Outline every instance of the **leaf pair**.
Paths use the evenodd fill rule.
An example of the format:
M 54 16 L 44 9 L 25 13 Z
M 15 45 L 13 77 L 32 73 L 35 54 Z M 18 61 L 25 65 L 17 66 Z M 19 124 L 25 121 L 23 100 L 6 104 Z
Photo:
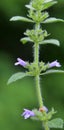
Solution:
M 9 79 L 7 84 L 9 84 L 23 78 L 27 76 L 31 76 L 27 73 L 23 72 L 18 72 L 14 74 L 13 74 Z M 46 75 L 56 73 L 57 74 L 61 73 L 62 74 L 63 73 L 64 75 L 64 71 L 60 70 L 51 70 L 53 69 L 49 70 L 44 73 L 40 74 L 41 75 Z
M 17 21 L 30 22 L 34 23 L 34 21 L 28 18 L 21 16 L 15 16 L 11 18 L 10 21 Z M 44 22 L 41 22 L 45 24 L 48 23 L 61 22 L 64 22 L 64 20 L 62 19 L 58 19 L 54 17 L 49 17 L 51 18 L 47 18 Z
M 58 40 L 54 39 L 47 39 L 49 40 L 44 40 L 38 44 L 45 44 L 43 45 L 48 44 L 53 44 L 59 46 L 60 46 L 60 42 Z M 32 40 L 28 37 L 23 37 L 25 38 L 21 38 L 20 41 L 24 44 L 26 44 L 28 42 L 33 42 L 33 40 Z

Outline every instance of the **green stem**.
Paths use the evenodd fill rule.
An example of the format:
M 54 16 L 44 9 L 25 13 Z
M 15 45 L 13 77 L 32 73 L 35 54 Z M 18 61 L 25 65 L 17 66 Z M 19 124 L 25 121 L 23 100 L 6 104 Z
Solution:
M 37 74 L 39 67 L 38 68 L 39 60 L 39 47 L 38 43 L 35 43 L 34 50 L 34 61 L 36 64 L 36 72 L 37 70 L 35 78 L 36 84 L 36 89 L 38 98 L 39 106 L 40 107 L 44 106 L 43 105 L 43 102 L 40 88 L 40 78 L 38 72 Z
M 35 75 L 36 88 L 38 100 L 39 106 L 40 108 L 43 107 L 44 104 L 43 103 L 41 92 L 40 85 L 40 77 L 38 71 L 39 73 L 39 45 L 40 44 L 36 43 L 34 45 L 34 62 L 36 66 L 36 77 Z M 50 130 L 48 126 L 48 122 L 46 120 L 43 125 L 44 125 L 44 129 L 46 130 Z M 40 24 L 36 24 L 35 31 L 36 29 L 36 33 L 37 31 L 40 27 Z
M 38 69 L 39 57 L 39 47 L 38 43 L 35 43 L 34 48 L 34 61 L 36 64 L 36 65 Z
M 43 102 L 41 93 L 40 86 L 40 78 L 38 74 L 35 78 L 36 82 L 36 87 L 38 99 L 39 105 L 39 107 L 43 107 Z
M 50 130 L 50 128 L 48 126 L 48 122 L 44 122 L 43 125 L 44 125 L 44 129 L 46 130 Z

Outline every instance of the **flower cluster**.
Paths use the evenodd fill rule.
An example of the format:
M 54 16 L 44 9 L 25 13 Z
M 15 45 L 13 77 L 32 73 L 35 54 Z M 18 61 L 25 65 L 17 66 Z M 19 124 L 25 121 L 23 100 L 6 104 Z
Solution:
M 27 118 L 34 117 L 35 116 L 36 118 L 36 114 L 34 113 L 35 112 L 27 109 L 24 109 L 24 112 L 20 115 L 25 117 L 23 118 L 25 119 L 29 119 Z M 48 112 L 48 108 L 44 106 L 41 108 L 40 107 L 38 111 L 43 112 Z
M 15 66 L 19 65 L 23 67 L 26 67 L 28 62 L 26 62 L 20 58 L 17 58 L 17 63 L 16 61 Z M 48 63 L 48 68 L 57 67 L 61 67 L 60 63 L 56 60 L 50 63 Z

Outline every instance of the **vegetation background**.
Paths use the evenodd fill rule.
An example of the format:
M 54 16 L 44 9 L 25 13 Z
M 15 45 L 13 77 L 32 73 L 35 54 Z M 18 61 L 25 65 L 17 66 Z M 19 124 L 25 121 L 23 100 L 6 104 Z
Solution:
M 23 34 L 27 27 L 28 28 L 32 28 L 33 26 L 32 24 L 21 22 L 10 22 L 9 19 L 13 16 L 17 16 L 19 15 L 26 16 L 27 12 L 27 10 L 24 5 L 29 3 L 29 0 L 1 0 L 0 3 L 0 129 L 3 130 L 30 130 L 28 129 L 37 130 L 41 130 L 41 123 L 39 122 L 34 121 L 27 119 L 29 120 L 25 120 L 21 117 L 21 113 L 22 113 L 24 108 L 32 109 L 34 108 L 38 108 L 37 95 L 36 93 L 34 79 L 32 78 L 25 78 L 7 86 L 7 81 L 10 76 L 14 73 L 20 71 L 25 71 L 23 68 L 18 66 L 16 68 L 14 65 L 15 62 L 17 57 L 20 57 L 26 61 L 28 61 L 32 62 L 33 60 L 33 51 L 32 47 L 33 45 L 29 43 L 25 45 L 24 45 L 19 41 L 22 36 L 23 38 Z M 53 106 L 58 113 L 54 116 L 56 117 L 60 117 L 64 119 L 64 74 L 49 74 L 51 75 L 43 76 L 41 78 L 41 87 L 43 98 L 45 104 L 49 109 L 50 110 Z M 51 61 L 49 62 L 56 60 L 56 59 L 60 62 L 62 66 L 61 69 L 64 70 L 64 23 L 54 23 L 52 24 L 48 24 L 44 26 L 42 24 L 42 28 L 45 29 L 47 29 L 48 33 L 51 33 L 50 38 L 55 38 L 59 40 L 60 42 L 60 47 L 55 46 L 53 45 L 49 45 L 41 46 L 40 49 L 40 60 L 44 60 L 46 62 Z M 64 0 L 58 0 L 58 4 L 57 4 L 49 9 L 50 16 L 54 16 L 55 17 L 64 19 Z

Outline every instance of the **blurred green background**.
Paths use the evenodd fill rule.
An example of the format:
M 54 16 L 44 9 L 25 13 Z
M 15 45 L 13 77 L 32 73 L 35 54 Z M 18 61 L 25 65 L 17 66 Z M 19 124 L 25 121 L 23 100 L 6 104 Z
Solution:
M 27 10 L 24 5 L 27 4 L 28 4 L 29 0 L 1 0 L 0 3 L 0 129 L 3 130 L 24 130 L 28 129 L 35 130 L 41 130 L 41 123 L 39 122 L 34 121 L 27 119 L 29 120 L 25 120 L 21 117 L 21 113 L 22 113 L 24 108 L 32 109 L 34 108 L 38 108 L 37 95 L 36 93 L 34 79 L 32 78 L 28 78 L 28 77 L 18 81 L 12 84 L 7 86 L 7 81 L 10 76 L 14 73 L 20 71 L 26 71 L 21 67 L 15 67 L 14 64 L 16 62 L 16 58 L 19 57 L 27 61 L 33 61 L 33 56 L 32 44 L 28 43 L 27 45 L 22 45 L 19 40 L 22 36 L 23 38 L 23 33 L 26 29 L 27 28 L 31 28 L 34 26 L 31 24 L 29 24 L 21 22 L 10 22 L 9 20 L 12 16 L 23 15 L 21 16 L 26 16 L 27 12 Z M 58 112 L 55 116 L 56 117 L 60 117 L 64 119 L 64 74 L 49 74 L 51 75 L 43 76 L 41 78 L 41 89 L 43 97 L 44 102 L 47 107 L 48 107 L 50 111 L 53 106 Z M 47 29 L 48 33 L 52 33 L 51 34 L 50 38 L 55 38 L 59 40 L 60 42 L 60 47 L 59 47 L 52 45 L 41 46 L 40 49 L 40 60 L 44 60 L 45 62 L 52 61 L 58 59 L 62 66 L 61 68 L 63 71 L 64 67 L 64 23 L 52 23 L 54 24 L 50 24 L 43 26 L 43 25 L 41 26 L 45 29 Z M 64 19 L 64 0 L 58 0 L 58 4 L 49 9 L 50 16 L 54 16 L 55 17 Z

